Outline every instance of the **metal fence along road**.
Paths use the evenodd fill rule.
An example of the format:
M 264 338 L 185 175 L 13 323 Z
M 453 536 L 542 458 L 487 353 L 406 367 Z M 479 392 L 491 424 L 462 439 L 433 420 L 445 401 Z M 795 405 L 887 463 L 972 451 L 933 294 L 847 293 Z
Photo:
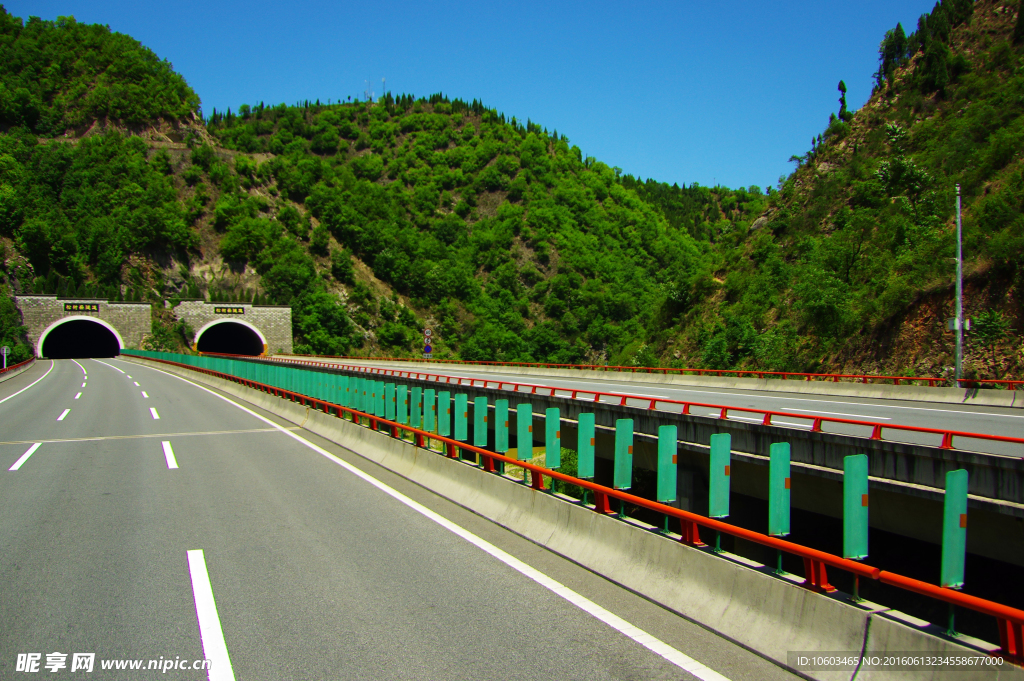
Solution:
M 988 385 L 1014 390 L 1024 386 L 1024 380 L 1002 379 L 953 379 L 938 377 L 926 377 L 856 374 L 782 372 L 747 370 L 729 370 L 659 367 L 637 367 L 625 366 L 514 362 L 411 358 L 333 356 L 320 354 L 321 357 L 354 361 L 374 361 L 453 364 L 457 365 L 565 369 L 671 375 L 724 376 L 770 379 L 843 382 L 867 383 L 916 384 L 926 383 L 929 387 L 952 386 L 975 388 Z M 299 357 L 310 357 L 307 355 L 291 355 L 284 353 L 280 356 Z
M 303 393 L 317 391 L 312 377 L 299 375 L 306 372 L 288 372 L 288 363 L 300 368 L 304 360 L 281 361 L 281 367 L 224 357 L 200 357 L 128 350 L 125 354 L 195 371 L 288 399 L 396 438 L 411 435 L 414 445 L 442 455 L 429 447 L 431 441 L 440 443 L 446 456 L 457 459 L 463 453 L 472 454 L 484 471 L 499 474 L 498 464 L 512 464 L 530 472 L 530 484 L 538 491 L 545 490 L 544 477 L 574 485 L 594 494 L 594 503 L 585 505 L 598 513 L 613 514 L 610 500 L 615 499 L 678 520 L 682 529 L 680 541 L 692 547 L 708 549 L 699 537 L 699 528 L 722 533 L 798 557 L 803 561 L 806 588 L 821 592 L 834 591 L 828 580 L 826 567 L 845 571 L 859 578 L 872 580 L 996 618 L 999 632 L 1001 656 L 1018 664 L 1024 663 L 1024 611 L 878 568 L 650 500 L 632 494 L 482 448 L 457 439 L 384 418 L 380 414 L 363 411 Z M 382 397 L 373 401 L 373 412 L 379 411 L 376 402 L 385 403 Z M 174 357 L 185 361 L 164 360 L 160 355 Z M 294 386 L 308 385 L 310 389 L 295 391 Z
M 887 433 L 930 435 L 937 441 L 933 445 L 945 449 L 975 450 L 956 446 L 957 439 L 1006 443 L 1022 446 L 1022 454 L 1016 458 L 1024 458 L 1024 438 L 1020 438 L 947 429 L 928 428 L 822 416 L 815 416 L 785 411 L 777 411 L 662 398 L 643 398 L 616 392 L 564 388 L 504 380 L 456 377 L 440 374 L 341 364 L 298 358 L 270 357 L 259 360 L 293 365 L 346 370 L 370 374 L 431 381 L 447 384 L 489 387 L 533 394 L 542 391 L 551 396 L 560 396 L 597 402 L 612 401 L 624 406 L 644 405 L 651 410 L 679 410 L 675 413 L 690 414 L 693 408 L 710 410 L 722 419 L 728 419 L 730 414 L 745 414 L 757 416 L 763 425 L 793 425 L 777 422 L 777 418 L 796 419 L 812 432 L 823 432 L 826 425 L 853 427 L 860 430 L 860 435 L 871 440 L 905 441 L 891 437 L 886 437 Z M 235 358 L 240 356 L 207 354 L 211 356 Z

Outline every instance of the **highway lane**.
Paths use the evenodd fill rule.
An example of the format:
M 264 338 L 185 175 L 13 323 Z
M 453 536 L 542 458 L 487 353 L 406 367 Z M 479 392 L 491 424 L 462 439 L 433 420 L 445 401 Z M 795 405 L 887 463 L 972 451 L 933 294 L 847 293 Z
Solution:
M 628 382 L 516 374 L 514 369 L 500 372 L 484 371 L 452 365 L 428 371 L 454 377 L 505 381 L 548 386 L 571 390 L 593 390 L 631 395 L 640 398 L 664 398 L 726 406 L 790 412 L 803 415 L 865 421 L 884 425 L 902 425 L 1024 438 L 1024 410 L 1018 409 L 971 405 L 954 405 L 937 403 L 821 395 L 799 395 L 788 393 L 694 386 L 675 386 L 646 382 L 640 373 Z M 1024 447 L 964 439 L 957 444 L 961 448 L 1019 457 L 1024 455 Z M 942 438 L 932 435 L 899 434 L 895 431 L 886 431 L 885 438 L 902 441 L 938 445 Z M 380 367 L 405 371 L 416 370 L 413 365 L 403 362 L 358 362 L 324 359 L 319 361 Z M 870 436 L 870 428 L 826 424 L 824 431 L 864 436 Z M 808 429 L 810 421 L 777 417 L 773 424 Z M 694 407 L 690 412 L 697 415 L 718 416 L 717 410 Z M 730 414 L 729 418 L 760 423 L 761 417 Z M 602 398 L 604 402 L 618 402 L 612 398 Z M 659 409 L 672 409 L 667 405 L 659 405 Z
M 202 660 L 217 637 L 199 624 L 196 595 L 187 552 L 201 549 L 230 666 L 237 679 L 413 678 L 417 679 L 692 678 L 678 667 L 438 523 L 452 522 L 729 679 L 782 679 L 791 675 L 756 656 L 343 449 L 257 410 L 269 423 L 179 378 L 119 359 L 40 362 L 27 373 L 0 384 L 0 401 L 49 372 L 40 382 L 0 404 L 0 616 L 0 676 L 12 675 L 18 654 L 79 653 L 96 653 L 95 678 L 143 678 L 159 672 L 112 672 L 99 669 L 103 659 Z M 395 490 L 389 494 L 310 447 L 307 442 Z M 165 678 L 206 679 L 204 671 L 172 670 Z M 16 471 L 8 470 L 36 443 L 40 444 Z

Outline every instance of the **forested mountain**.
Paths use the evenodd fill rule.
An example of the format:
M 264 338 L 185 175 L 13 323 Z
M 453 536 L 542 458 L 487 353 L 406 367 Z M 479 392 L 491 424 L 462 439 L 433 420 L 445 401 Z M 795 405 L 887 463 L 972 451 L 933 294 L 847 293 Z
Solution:
M 1024 74 L 1021 44 L 1024 21 L 1013 8 L 992 0 L 943 0 L 909 34 L 899 24 L 883 38 L 873 96 L 856 114 L 845 109 L 845 84 L 839 82 L 839 110 L 805 155 L 793 156 L 798 167 L 771 196 L 767 210 L 737 247 L 716 249 L 712 254 L 721 284 L 686 313 L 679 341 L 684 355 L 711 367 L 744 366 L 778 369 L 921 372 L 928 375 L 951 370 L 953 337 L 945 332 L 946 320 L 952 317 L 955 264 L 955 184 L 962 186 L 967 317 L 973 317 L 974 329 L 969 336 L 969 368 L 984 375 L 1022 373 L 1020 342 L 1011 327 L 1021 328 L 1024 183 Z
M 0 237 L 8 289 L 152 299 L 157 313 L 153 347 L 180 345 L 184 338 L 162 301 L 201 296 L 216 300 L 252 299 L 293 305 L 296 351 L 336 354 L 414 354 L 423 325 L 434 328 L 438 355 L 475 359 L 692 365 L 721 368 L 941 370 L 948 341 L 941 331 L 950 298 L 953 183 L 963 184 L 971 312 L 994 307 L 981 324 L 995 340 L 1021 312 L 1015 296 L 1021 245 L 1021 49 L 1012 45 L 1016 17 L 997 3 L 946 0 L 909 35 L 898 26 L 883 40 L 875 93 L 863 110 L 849 113 L 844 103 L 791 176 L 769 190 L 671 185 L 635 178 L 583 154 L 563 134 L 506 117 L 476 101 L 386 95 L 377 102 L 246 105 L 198 119 L 198 97 L 169 66 L 130 38 L 68 19 L 23 22 L 0 12 Z M 1010 343 L 976 344 L 992 370 L 1019 372 Z M 18 333 L 0 301 L 0 335 L 10 342 Z

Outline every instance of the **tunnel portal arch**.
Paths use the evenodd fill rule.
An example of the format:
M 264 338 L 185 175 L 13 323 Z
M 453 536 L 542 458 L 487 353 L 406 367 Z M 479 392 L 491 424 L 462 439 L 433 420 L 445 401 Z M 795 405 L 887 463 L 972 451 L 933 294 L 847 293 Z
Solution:
M 225 332 L 229 328 L 221 325 L 235 325 L 240 326 L 248 330 L 257 339 L 260 347 L 258 349 L 254 346 L 250 348 L 237 348 L 247 351 L 243 352 L 228 352 L 224 354 L 265 354 L 268 350 L 269 345 L 265 336 L 256 326 L 242 319 L 236 318 L 224 318 L 212 320 L 208 322 L 199 329 L 196 333 L 193 340 L 193 347 L 200 351 L 204 351 L 200 346 L 200 341 L 204 333 L 216 327 L 221 326 L 218 331 L 224 330 Z M 207 350 L 211 352 L 221 352 L 224 350 Z M 246 343 L 243 339 L 242 344 Z
M 92 322 L 103 327 L 113 335 L 117 342 L 119 352 L 125 349 L 125 345 L 121 335 L 116 328 L 107 322 L 97 317 L 84 315 L 70 315 L 61 318 L 48 325 L 39 336 L 35 349 L 37 357 L 45 357 L 43 352 L 47 338 L 57 328 L 69 322 L 78 321 Z

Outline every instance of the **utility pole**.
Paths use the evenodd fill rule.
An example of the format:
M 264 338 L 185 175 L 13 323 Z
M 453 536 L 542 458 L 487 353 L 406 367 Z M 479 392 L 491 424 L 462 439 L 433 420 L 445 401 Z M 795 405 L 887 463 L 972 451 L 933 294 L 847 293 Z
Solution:
M 963 348 L 963 328 L 962 291 L 962 238 L 960 185 L 956 184 L 956 231 L 957 241 L 956 264 L 956 315 L 954 324 L 956 336 L 956 347 L 955 370 L 956 387 L 959 387 L 962 376 Z

